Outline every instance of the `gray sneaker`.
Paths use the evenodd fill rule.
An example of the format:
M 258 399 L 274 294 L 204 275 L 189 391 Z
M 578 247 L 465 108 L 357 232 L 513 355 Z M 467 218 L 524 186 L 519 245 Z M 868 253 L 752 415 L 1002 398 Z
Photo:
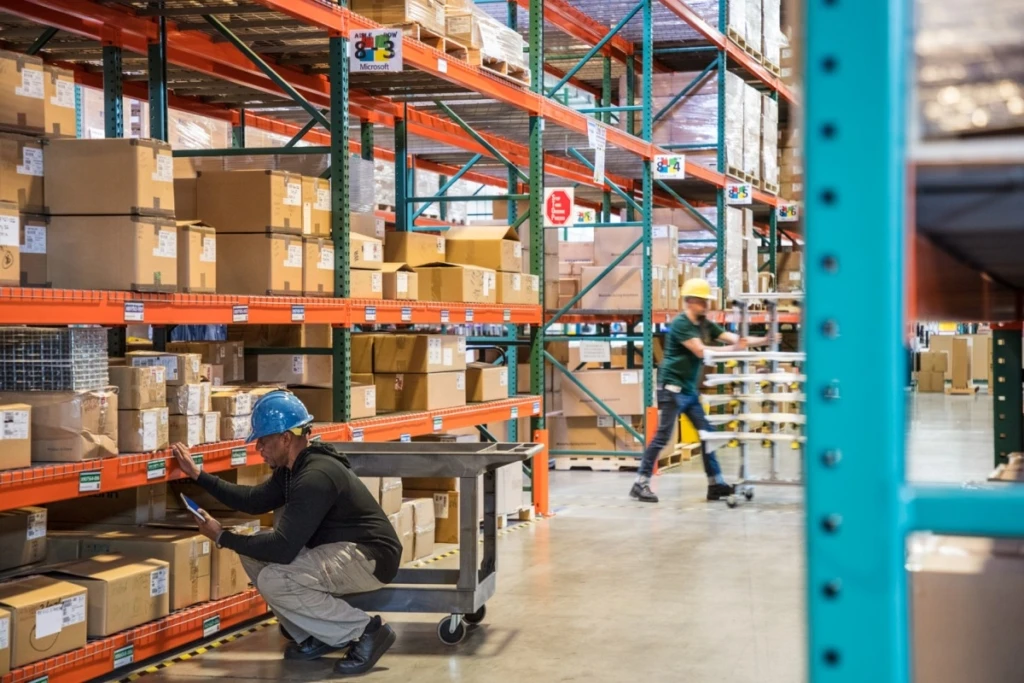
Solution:
M 643 483 L 637 482 L 633 484 L 630 493 L 630 497 L 641 502 L 654 503 L 660 502 L 655 493 L 652 491 L 648 483 Z

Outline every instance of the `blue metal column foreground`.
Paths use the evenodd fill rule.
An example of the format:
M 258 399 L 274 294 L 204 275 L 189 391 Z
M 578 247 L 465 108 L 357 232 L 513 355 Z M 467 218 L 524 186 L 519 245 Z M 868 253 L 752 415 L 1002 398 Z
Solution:
M 396 231 L 408 231 L 412 225 L 409 216 L 410 208 L 406 200 L 410 194 L 408 183 L 409 179 L 409 162 L 407 142 L 407 124 L 405 118 L 395 119 L 394 134 L 394 208 L 396 217 L 395 221 Z
M 641 216 L 642 226 L 642 319 L 644 344 L 643 349 L 643 384 L 645 408 L 652 406 L 654 394 L 653 317 L 652 288 L 653 284 L 652 245 L 653 181 L 651 159 L 644 159 L 643 165 L 642 188 L 643 192 Z M 643 0 L 642 106 L 642 139 L 649 141 L 653 139 L 653 64 L 654 60 L 653 13 L 652 0 Z
M 331 89 L 330 126 L 331 133 L 330 184 L 332 200 L 332 216 L 331 220 L 335 257 L 335 297 L 350 297 L 350 273 L 349 250 L 350 246 L 349 187 L 348 183 L 350 166 L 349 141 L 349 63 L 346 38 L 332 35 L 329 39 L 329 60 Z M 351 327 L 334 327 L 333 336 L 333 418 L 335 422 L 348 422 L 350 418 L 351 354 Z
M 907 598 L 905 559 L 906 509 L 901 501 L 905 452 L 904 235 L 906 81 L 908 49 L 905 2 L 807 0 L 806 40 L 806 283 L 805 344 L 807 351 L 806 535 L 810 683 L 906 683 L 909 677 Z M 858 204 L 868 196 L 880 210 L 874 220 L 865 222 Z M 850 107 L 850 94 L 870 81 L 872 94 Z M 852 427 L 872 415 L 872 438 Z
M 166 20 L 165 16 L 159 16 L 157 20 L 158 38 L 147 46 L 148 87 L 150 118 L 150 138 L 169 141 L 168 101 L 167 92 L 167 65 Z
M 122 48 L 114 45 L 103 45 L 102 50 L 104 99 L 105 138 L 119 138 L 124 137 L 123 82 L 122 59 Z

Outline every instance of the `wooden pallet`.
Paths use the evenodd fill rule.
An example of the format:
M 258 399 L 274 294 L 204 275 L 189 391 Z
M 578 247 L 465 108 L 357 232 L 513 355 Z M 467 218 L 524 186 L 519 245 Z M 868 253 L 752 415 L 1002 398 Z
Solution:
M 572 457 L 559 457 L 555 459 L 555 470 L 561 471 L 574 470 L 609 471 L 636 471 L 639 467 L 641 458 L 637 456 L 574 456 Z M 683 453 L 676 450 L 662 454 L 657 461 L 659 470 L 677 466 L 690 458 L 684 458 Z
M 980 388 L 972 382 L 966 387 L 957 387 L 947 386 L 944 392 L 948 395 L 973 395 L 977 393 Z
M 727 29 L 727 34 L 730 39 L 748 54 L 760 63 L 764 63 L 763 54 L 746 40 L 746 39 L 731 27 Z
M 468 60 L 470 51 L 466 46 L 442 34 L 437 33 L 414 22 L 391 25 L 390 28 L 400 28 L 404 34 L 413 38 L 455 59 Z
M 764 191 L 777 196 L 779 194 L 780 186 L 779 184 L 771 183 L 763 179 L 760 183 L 761 189 L 765 190 Z
M 763 59 L 763 64 L 767 70 L 768 70 L 772 73 L 777 77 L 781 77 L 781 67 L 773 63 L 766 59 Z
M 689 444 L 677 444 L 676 451 L 679 455 L 682 462 L 690 461 L 692 458 L 701 454 L 701 448 L 700 443 L 693 443 Z
M 747 173 L 743 170 L 735 166 L 727 165 L 726 171 L 728 176 L 729 176 L 747 183 L 757 185 L 757 178 L 751 174 Z

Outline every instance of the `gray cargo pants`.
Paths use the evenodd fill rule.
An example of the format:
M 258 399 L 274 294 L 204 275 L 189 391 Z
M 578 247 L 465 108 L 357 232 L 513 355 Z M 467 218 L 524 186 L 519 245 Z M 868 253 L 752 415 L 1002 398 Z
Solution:
M 368 559 L 354 543 L 341 542 L 323 545 L 312 549 L 303 548 L 293 562 L 287 565 L 268 563 L 241 556 L 241 562 L 250 579 L 288 633 L 299 643 L 311 636 L 331 646 L 340 647 L 361 636 L 370 619 L 366 613 L 351 606 L 338 596 L 373 591 L 384 585 L 374 577 L 375 561 Z

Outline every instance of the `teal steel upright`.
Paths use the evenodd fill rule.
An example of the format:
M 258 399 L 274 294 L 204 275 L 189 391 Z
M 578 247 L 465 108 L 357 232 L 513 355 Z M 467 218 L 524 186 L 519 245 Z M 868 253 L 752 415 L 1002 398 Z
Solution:
M 641 214 L 642 230 L 642 284 L 643 366 L 643 399 L 645 408 L 651 407 L 654 395 L 654 361 L 653 357 L 652 242 L 653 189 L 652 160 L 644 158 L 642 170 L 642 189 L 643 193 Z M 654 54 L 653 0 L 643 0 L 642 104 L 642 124 L 641 137 L 647 141 L 653 140 L 653 72 Z
M 544 251 L 545 235 L 543 215 L 544 175 L 544 118 L 532 114 L 529 119 L 529 172 L 530 272 L 539 278 L 539 299 L 543 308 L 545 300 L 545 260 Z M 529 13 L 529 63 L 532 76 L 530 89 L 537 94 L 544 94 L 544 0 L 530 0 Z M 545 368 L 545 324 L 531 326 L 530 363 L 531 371 L 530 393 L 544 398 L 545 392 L 544 372 Z M 545 428 L 545 406 L 539 414 L 531 419 L 531 431 Z
M 716 160 L 718 172 L 724 174 L 726 170 L 725 145 L 726 121 L 726 78 L 728 62 L 726 50 L 722 49 L 717 52 L 717 92 L 718 106 Z M 726 215 L 725 192 L 719 188 L 716 192 L 716 249 L 713 255 L 716 261 L 716 286 L 724 291 L 726 279 L 725 266 L 725 237 Z M 723 36 L 727 34 L 727 26 L 728 0 L 719 0 L 718 29 Z M 706 260 L 699 265 L 705 266 Z
M 346 38 L 332 35 L 329 39 L 329 61 L 331 94 L 330 121 L 331 148 L 330 171 L 332 206 L 331 223 L 335 257 L 335 296 L 346 298 L 351 294 L 349 254 L 350 246 L 349 183 L 350 158 L 349 145 L 349 63 Z M 333 328 L 333 418 L 335 422 L 349 422 L 351 413 L 349 389 L 351 385 L 351 328 L 347 326 Z
M 407 199 L 410 194 L 410 176 L 407 133 L 407 124 L 405 118 L 395 119 L 394 134 L 394 196 L 395 225 L 397 231 L 407 231 L 411 228 L 410 209 Z
M 373 122 L 366 120 L 361 120 L 360 125 L 361 158 L 365 160 L 374 160 L 374 131 Z
M 245 113 L 245 108 L 239 110 L 238 115 L 238 122 L 232 126 L 231 137 L 231 148 L 242 148 L 246 147 L 246 136 Z
M 104 106 L 105 138 L 120 138 L 124 136 L 123 81 L 122 58 L 122 48 L 114 45 L 104 45 L 102 49 Z
M 148 89 L 150 121 L 150 137 L 169 142 L 168 98 L 167 93 L 167 67 L 166 20 L 165 16 L 158 16 L 157 21 L 157 39 L 147 46 Z

